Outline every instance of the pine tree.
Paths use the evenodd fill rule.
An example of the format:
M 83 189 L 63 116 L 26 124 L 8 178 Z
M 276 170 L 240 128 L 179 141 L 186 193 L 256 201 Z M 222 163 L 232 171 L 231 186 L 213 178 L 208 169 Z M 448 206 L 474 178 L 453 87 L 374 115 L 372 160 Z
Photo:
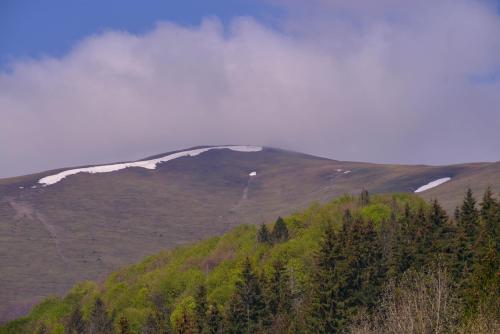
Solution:
M 205 330 L 202 334 L 217 334 L 222 332 L 222 319 L 223 321 L 222 315 L 221 315 L 217 306 L 212 304 L 208 307 L 207 316 L 207 321 L 206 325 Z
M 433 200 L 431 204 L 429 215 L 429 221 L 432 232 L 430 236 L 432 238 L 431 243 L 432 244 L 431 249 L 432 259 L 434 263 L 439 263 L 448 267 L 449 268 L 453 265 L 454 257 L 453 241 L 455 237 L 455 230 L 449 222 L 448 217 L 446 213 L 437 200 Z
M 227 306 L 226 315 L 226 325 L 225 327 L 228 333 L 237 334 L 248 333 L 247 318 L 247 311 L 244 304 L 240 294 L 236 292 L 232 294 Z
M 481 204 L 481 209 L 480 214 L 482 223 L 487 230 L 493 238 L 497 238 L 499 234 L 499 230 L 500 226 L 499 221 L 500 217 L 499 216 L 500 213 L 498 207 L 498 203 L 494 200 L 492 191 L 490 186 L 485 190 Z
M 284 221 L 281 217 L 278 217 L 278 218 L 274 225 L 272 233 L 272 237 L 273 241 L 278 243 L 287 241 L 289 237 L 288 230 L 288 229 Z
M 338 302 L 342 305 L 341 307 L 344 320 L 348 320 L 352 318 L 360 307 L 371 309 L 379 297 L 385 273 L 385 269 L 383 265 L 383 259 L 382 248 L 372 222 L 364 222 L 361 220 L 355 220 L 349 238 L 349 242 L 343 246 L 340 252 L 344 254 L 336 263 L 343 271 L 339 274 L 340 280 L 340 285 Z
M 272 316 L 283 315 L 289 315 L 291 311 L 291 304 L 292 300 L 290 288 L 290 279 L 284 262 L 280 260 L 276 260 L 273 264 L 273 271 L 268 283 L 268 292 L 267 290 L 268 298 L 269 310 Z
M 330 224 L 326 229 L 318 251 L 315 256 L 315 269 L 313 273 L 313 281 L 312 302 L 309 320 L 311 332 L 320 333 L 338 333 L 343 323 L 343 319 L 337 300 L 339 297 L 339 271 L 337 267 L 337 262 L 340 256 L 340 244 L 336 233 Z
M 206 287 L 202 283 L 198 288 L 195 296 L 196 306 L 195 311 L 197 328 L 199 333 L 203 333 L 205 326 L 206 328 L 208 306 L 207 295 Z
M 495 318 L 500 318 L 500 301 L 498 297 L 500 294 L 500 277 L 499 273 L 500 263 L 499 253 L 500 243 L 498 231 L 500 227 L 500 203 L 495 202 L 491 189 L 488 188 L 485 193 L 481 205 L 481 223 L 479 228 L 478 237 L 474 249 L 472 270 L 465 295 L 469 307 L 474 308 L 481 305 L 484 309 L 492 312 Z
M 479 213 L 475 206 L 476 202 L 473 196 L 471 189 L 468 189 L 462 205 L 460 211 L 460 217 L 458 222 L 458 226 L 464 231 L 467 238 L 467 243 L 471 245 L 473 244 L 477 236 L 478 232 L 478 223 Z
M 89 321 L 89 334 L 110 334 L 114 332 L 113 324 L 113 320 L 109 316 L 105 305 L 102 300 L 98 297 L 95 301 L 94 306 L 90 314 Z
M 360 194 L 359 201 L 361 206 L 365 206 L 369 204 L 370 203 L 370 199 L 369 192 L 365 189 L 363 188 Z
M 258 329 L 263 327 L 263 320 L 265 309 L 265 304 L 259 280 L 258 279 L 254 272 L 251 264 L 249 258 L 246 258 L 241 275 L 241 280 L 237 282 L 235 292 L 231 299 L 228 313 L 229 331 L 233 333 L 253 333 Z
M 79 305 L 77 305 L 73 310 L 71 313 L 69 318 L 65 326 L 65 334 L 82 334 L 86 332 L 86 324 L 82 316 L 81 310 Z
M 430 256 L 432 256 L 432 252 L 431 248 L 432 244 L 432 227 L 430 223 L 429 225 L 429 220 L 426 216 L 423 206 L 420 206 L 417 211 L 416 215 L 412 219 L 413 223 L 410 227 L 410 232 L 413 236 L 410 245 L 410 249 L 412 260 L 412 267 L 417 270 L 423 267 L 429 263 Z
M 476 202 L 469 188 L 460 209 L 460 213 L 457 226 L 457 263 L 453 273 L 461 287 L 462 291 L 467 290 L 470 283 L 470 273 L 471 275 L 474 259 L 474 249 L 478 233 L 479 225 L 479 213 L 476 207 Z
M 414 245 L 415 232 L 414 234 L 415 227 L 412 220 L 413 218 L 411 210 L 407 202 L 404 209 L 404 213 L 398 220 L 393 243 L 393 259 L 387 263 L 388 269 L 388 276 L 391 278 L 399 278 L 401 274 L 411 267 L 414 259 L 412 249 Z
M 271 236 L 267 227 L 265 224 L 261 224 L 261 225 L 258 231 L 257 238 L 258 242 L 261 243 L 271 243 Z
M 130 328 L 129 323 L 126 317 L 124 316 L 122 316 L 119 321 L 120 334 L 130 334 Z
M 461 214 L 459 206 L 456 206 L 455 208 L 453 218 L 454 216 L 455 223 L 457 223 L 461 220 L 460 219 Z

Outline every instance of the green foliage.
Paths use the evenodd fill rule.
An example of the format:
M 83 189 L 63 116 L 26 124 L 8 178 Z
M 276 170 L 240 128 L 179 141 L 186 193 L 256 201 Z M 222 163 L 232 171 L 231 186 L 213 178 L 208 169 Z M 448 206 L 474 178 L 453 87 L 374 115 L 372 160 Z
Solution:
M 77 284 L 65 298 L 49 298 L 33 308 L 28 317 L 11 322 L 0 328 L 0 333 L 34 333 L 41 328 L 48 333 L 80 333 L 82 328 L 95 333 L 194 333 L 305 332 L 332 333 L 345 331 L 361 312 L 369 317 L 375 314 L 386 281 L 399 281 L 408 270 L 415 271 L 439 263 L 450 269 L 461 300 L 467 305 L 463 319 L 475 319 L 480 310 L 498 310 L 499 281 L 498 236 L 500 217 L 499 205 L 491 191 L 486 191 L 478 212 L 472 194 L 467 195 L 459 211 L 457 225 L 451 222 L 437 201 L 427 204 L 412 194 L 365 195 L 363 200 L 350 196 L 343 196 L 323 205 L 315 204 L 284 219 L 278 217 L 270 233 L 267 226 L 239 226 L 224 235 L 150 256 L 140 263 L 115 271 L 101 285 L 91 282 Z M 465 226 L 474 226 L 472 234 Z
M 278 243 L 285 242 L 289 239 L 289 234 L 288 229 L 284 221 L 281 217 L 280 218 L 279 216 L 274 225 L 271 236 L 273 241 L 274 242 Z
M 364 220 L 370 220 L 376 224 L 378 228 L 382 222 L 390 219 L 391 213 L 391 209 L 389 205 L 384 203 L 374 203 L 367 205 L 361 209 L 361 215 Z
M 262 224 L 259 229 L 257 237 L 258 242 L 263 243 L 271 243 L 271 235 L 266 225 L 264 224 Z
M 130 334 L 130 326 L 126 317 L 122 316 L 119 321 L 119 333 L 122 334 Z
M 65 334 L 82 334 L 86 332 L 87 326 L 86 322 L 83 318 L 81 310 L 79 305 L 77 305 L 73 311 L 71 313 L 65 325 Z
M 249 258 L 246 258 L 241 274 L 241 279 L 237 281 L 234 293 L 229 303 L 228 320 L 228 330 L 233 333 L 253 333 L 262 328 L 265 314 L 265 303 L 261 285 L 253 269 Z
M 113 319 L 109 315 L 106 307 L 102 299 L 98 297 L 96 299 L 88 321 L 88 334 L 109 334 L 114 333 Z

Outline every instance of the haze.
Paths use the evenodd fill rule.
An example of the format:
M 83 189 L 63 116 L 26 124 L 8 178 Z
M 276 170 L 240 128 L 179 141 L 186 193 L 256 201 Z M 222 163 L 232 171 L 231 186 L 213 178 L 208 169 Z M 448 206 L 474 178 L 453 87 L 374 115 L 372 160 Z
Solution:
M 500 157 L 500 18 L 495 1 L 444 0 L 403 2 L 399 1 L 345 1 L 310 1 L 276 1 L 264 4 L 280 10 L 261 15 L 235 13 L 223 18 L 216 16 L 200 17 L 202 24 L 187 24 L 176 20 L 156 22 L 154 29 L 139 33 L 125 30 L 101 29 L 74 43 L 68 51 L 55 55 L 15 57 L 2 67 L 0 74 L 0 178 L 55 168 L 138 159 L 154 154 L 199 145 L 243 144 L 279 147 L 337 159 L 376 162 L 443 164 L 478 161 L 498 161 Z

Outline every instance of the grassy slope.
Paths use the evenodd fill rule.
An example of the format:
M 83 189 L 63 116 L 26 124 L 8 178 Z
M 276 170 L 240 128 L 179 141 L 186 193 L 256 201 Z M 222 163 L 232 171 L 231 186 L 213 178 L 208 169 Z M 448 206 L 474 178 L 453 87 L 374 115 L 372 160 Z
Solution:
M 117 319 L 124 314 L 129 320 L 133 330 L 138 331 L 151 310 L 150 296 L 156 292 L 167 291 L 174 304 L 171 320 L 174 321 L 182 307 L 190 307 L 194 302 L 192 297 L 197 286 L 204 281 L 207 285 L 209 301 L 223 304 L 228 300 L 239 274 L 242 261 L 248 256 L 259 270 L 268 271 L 273 261 L 278 258 L 286 260 L 299 285 L 307 281 L 314 252 L 317 248 L 325 224 L 330 221 L 339 226 L 344 210 L 349 207 L 355 214 L 374 220 L 376 224 L 390 215 L 390 209 L 394 199 L 401 208 L 404 202 L 408 202 L 414 207 L 424 202 L 418 197 L 407 194 L 374 196 L 370 205 L 360 209 L 357 205 L 357 198 L 344 196 L 324 205 L 314 204 L 308 209 L 285 218 L 291 237 L 288 242 L 272 246 L 256 243 L 256 227 L 252 225 L 244 225 L 237 227 L 220 237 L 215 237 L 191 245 L 183 246 L 148 257 L 139 264 L 128 266 L 108 276 L 104 283 L 87 282 L 76 285 L 65 298 L 50 297 L 35 307 L 27 317 L 12 322 L 0 329 L 1 334 L 31 332 L 42 322 L 48 326 L 52 333 L 63 333 L 61 319 L 68 315 L 76 302 L 82 302 L 84 317 L 88 314 L 94 299 L 97 295 L 101 296 L 110 309 L 115 313 Z
M 372 193 L 399 192 L 412 192 L 420 186 L 438 178 L 451 176 L 453 180 L 420 195 L 427 199 L 437 197 L 450 214 L 461 200 L 469 185 L 479 196 L 488 184 L 492 184 L 495 192 L 500 193 L 500 164 L 473 164 L 449 166 L 404 166 L 335 161 L 291 152 L 265 148 L 262 152 L 244 153 L 225 150 L 207 152 L 195 158 L 181 158 L 162 165 L 155 170 L 132 168 L 105 174 L 81 174 L 72 176 L 53 186 L 31 189 L 39 178 L 57 172 L 50 171 L 34 175 L 0 180 L 0 266 L 3 270 L 0 277 L 0 323 L 26 314 L 30 307 L 50 294 L 65 295 L 76 282 L 98 279 L 122 266 L 139 261 L 144 257 L 162 250 L 221 234 L 240 224 L 257 224 L 308 207 L 314 200 L 323 203 L 343 194 L 358 194 L 364 187 Z M 247 174 L 257 170 L 257 176 L 250 179 Z

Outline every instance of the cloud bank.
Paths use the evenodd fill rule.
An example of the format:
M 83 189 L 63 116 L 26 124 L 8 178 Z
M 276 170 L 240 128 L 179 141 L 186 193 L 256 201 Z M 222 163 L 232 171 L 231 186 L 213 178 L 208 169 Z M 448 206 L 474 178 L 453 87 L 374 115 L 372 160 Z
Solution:
M 500 17 L 487 2 L 458 0 L 450 1 L 423 1 L 402 7 L 398 1 L 384 0 L 374 6 L 367 2 L 314 0 L 305 7 L 298 1 L 286 2 L 286 14 L 269 24 L 247 17 L 238 17 L 225 27 L 215 18 L 207 18 L 198 27 L 185 27 L 161 21 L 155 29 L 143 35 L 112 31 L 88 37 L 77 45 L 64 57 L 13 62 L 11 71 L 0 73 L 0 178 L 58 167 L 137 159 L 153 154 L 198 145 L 241 144 L 274 146 L 345 160 L 382 162 L 442 164 L 469 161 L 494 161 L 500 158 Z

